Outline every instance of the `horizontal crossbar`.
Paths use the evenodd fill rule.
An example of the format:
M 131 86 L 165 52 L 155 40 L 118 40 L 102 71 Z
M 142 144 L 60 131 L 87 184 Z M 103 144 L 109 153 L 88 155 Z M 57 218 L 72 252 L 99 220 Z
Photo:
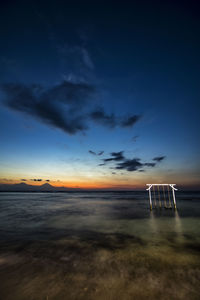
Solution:
M 172 188 L 172 189 L 177 191 L 177 190 L 174 186 L 177 184 L 145 184 L 149 187 L 145 190 L 151 190 L 152 186 L 168 186 Z
M 177 185 L 175 184 L 145 184 L 149 186 L 149 185 L 153 186 L 154 185 L 170 185 L 168 186 L 173 185 Z

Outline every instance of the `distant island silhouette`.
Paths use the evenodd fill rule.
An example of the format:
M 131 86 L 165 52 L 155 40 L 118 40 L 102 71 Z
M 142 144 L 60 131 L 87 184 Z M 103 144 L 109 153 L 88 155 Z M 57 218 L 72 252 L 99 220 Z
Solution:
M 16 184 L 0 184 L 0 192 L 64 192 L 75 191 L 79 191 L 83 190 L 79 188 L 75 188 L 57 187 L 50 185 L 52 184 L 47 183 L 40 185 L 31 185 L 24 183 L 20 183 Z
M 22 182 L 23 183 L 9 184 L 0 184 L 0 193 L 3 192 L 39 192 L 70 192 L 136 192 L 140 191 L 144 192 L 145 190 L 142 188 L 128 188 L 130 189 L 120 187 L 118 188 L 109 187 L 101 188 L 80 188 L 76 187 L 76 188 L 60 186 L 54 186 L 48 183 L 45 183 L 41 185 L 32 185 Z M 185 186 L 179 185 L 181 191 L 188 192 L 186 191 L 200 192 L 199 187 L 193 186 Z

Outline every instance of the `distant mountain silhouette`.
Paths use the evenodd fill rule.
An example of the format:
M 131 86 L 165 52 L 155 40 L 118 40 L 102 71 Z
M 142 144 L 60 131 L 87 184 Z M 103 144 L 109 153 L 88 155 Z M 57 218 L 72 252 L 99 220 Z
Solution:
M 18 184 L 0 184 L 0 192 L 61 192 L 74 191 L 78 191 L 82 189 L 75 188 L 57 187 L 55 187 L 47 183 L 40 185 L 29 185 L 25 183 L 20 183 Z

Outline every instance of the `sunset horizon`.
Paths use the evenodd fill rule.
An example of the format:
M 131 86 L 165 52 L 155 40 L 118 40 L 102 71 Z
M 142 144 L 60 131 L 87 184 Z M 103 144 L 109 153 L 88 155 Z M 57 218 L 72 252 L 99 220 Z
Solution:
M 12 180 L 6 179 L 7 180 L 1 179 L 0 182 L 0 193 L 1 191 L 1 187 L 12 186 L 18 185 L 23 183 L 24 185 L 39 187 L 45 185 L 49 185 L 53 187 L 60 188 L 64 188 L 74 190 L 72 189 L 77 190 L 79 189 L 83 191 L 104 191 L 108 190 L 115 191 L 145 191 L 147 187 L 146 182 L 142 183 L 134 184 L 134 182 L 130 184 L 129 185 L 124 183 L 116 185 L 117 184 L 107 183 L 101 182 L 97 184 L 98 183 L 89 183 L 87 184 L 83 182 L 78 184 L 69 182 L 38 179 L 34 180 L 30 179 L 23 180 L 11 179 Z M 180 191 L 199 191 L 200 189 L 199 185 L 194 183 L 190 184 L 182 182 L 178 184 L 176 183 L 175 183 L 178 189 L 179 187 Z M 175 182 L 169 181 L 166 182 L 170 184 Z M 161 184 L 161 181 L 156 183 Z M 157 182 L 153 182 L 151 183 L 155 183 Z

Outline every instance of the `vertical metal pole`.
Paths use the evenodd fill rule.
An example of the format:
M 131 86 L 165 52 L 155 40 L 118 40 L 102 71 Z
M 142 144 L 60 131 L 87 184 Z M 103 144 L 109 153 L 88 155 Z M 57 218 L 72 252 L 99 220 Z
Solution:
M 156 197 L 155 190 L 155 186 L 153 184 L 153 188 L 154 202 L 154 206 L 156 209 L 157 205 Z
M 161 199 L 160 198 L 160 194 L 159 185 L 157 185 L 158 194 L 159 198 L 159 204 L 160 208 L 162 208 Z
M 176 203 L 175 196 L 175 192 L 173 186 L 170 188 L 172 188 L 173 198 L 174 205 L 174 209 L 176 209 Z
M 169 207 L 170 208 L 172 208 L 171 201 L 170 193 L 169 189 L 169 185 L 167 185 L 168 193 Z
M 150 210 L 152 210 L 152 205 L 151 192 L 151 188 L 149 188 L 149 196 L 150 206 Z

